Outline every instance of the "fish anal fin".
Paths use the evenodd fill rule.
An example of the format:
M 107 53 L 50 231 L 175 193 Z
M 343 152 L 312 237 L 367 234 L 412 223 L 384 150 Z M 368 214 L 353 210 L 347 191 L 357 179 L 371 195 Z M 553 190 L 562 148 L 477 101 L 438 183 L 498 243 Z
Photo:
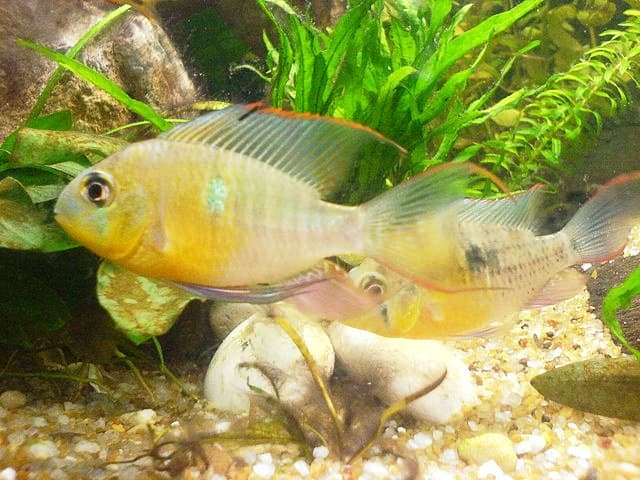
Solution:
M 300 114 L 267 107 L 261 104 L 237 105 L 204 115 L 190 122 L 178 126 L 160 135 L 159 138 L 179 142 L 211 145 L 227 151 L 235 152 L 272 166 L 313 187 L 324 197 L 334 194 L 349 175 L 355 160 L 368 147 L 378 144 L 386 145 L 397 157 L 407 154 L 404 149 L 382 135 L 364 126 L 344 120 L 312 114 Z
M 536 295 L 536 296 L 528 301 L 524 309 L 538 308 L 553 305 L 573 297 L 582 290 L 587 281 L 587 276 L 572 268 L 570 268 L 560 272 L 551 278 L 545 285 Z

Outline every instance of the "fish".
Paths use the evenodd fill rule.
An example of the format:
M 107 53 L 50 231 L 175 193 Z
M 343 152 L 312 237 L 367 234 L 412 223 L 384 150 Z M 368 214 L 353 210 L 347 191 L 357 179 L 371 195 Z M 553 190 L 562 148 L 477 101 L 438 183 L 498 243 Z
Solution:
M 349 206 L 328 201 L 349 177 L 356 159 L 370 148 L 381 148 L 399 160 L 407 153 L 401 146 L 365 126 L 339 119 L 310 114 L 296 114 L 256 104 L 236 105 L 202 116 L 151 139 L 132 144 L 83 171 L 62 190 L 54 209 L 55 219 L 72 238 L 96 254 L 142 276 L 163 280 L 210 298 L 235 301 L 274 301 L 298 295 L 300 303 L 320 308 L 322 303 L 344 303 L 344 312 L 332 305 L 322 312 L 336 320 L 373 305 L 338 268 L 326 268 L 325 259 L 342 254 L 363 254 L 424 285 L 432 285 L 439 280 L 432 267 L 423 261 L 424 238 L 444 239 L 439 223 L 442 215 L 454 201 L 462 198 L 472 175 L 486 173 L 472 163 L 460 163 L 436 167 L 388 190 L 361 205 Z
M 587 276 L 572 267 L 577 264 L 603 262 L 620 254 L 625 246 L 630 229 L 640 221 L 640 171 L 618 176 L 600 188 L 590 200 L 582 206 L 564 228 L 551 234 L 541 234 L 544 223 L 541 207 L 544 191 L 539 185 L 522 194 L 499 200 L 463 200 L 451 205 L 448 218 L 442 218 L 443 228 L 449 235 L 435 248 L 427 248 L 429 242 L 425 242 L 424 258 L 438 269 L 437 281 L 441 288 L 424 288 L 399 275 L 387 266 L 369 258 L 350 270 L 349 274 L 356 285 L 381 301 L 377 307 L 361 315 L 343 320 L 347 325 L 389 337 L 444 339 L 482 336 L 500 333 L 513 326 L 521 310 L 552 305 L 572 297 L 583 289 Z

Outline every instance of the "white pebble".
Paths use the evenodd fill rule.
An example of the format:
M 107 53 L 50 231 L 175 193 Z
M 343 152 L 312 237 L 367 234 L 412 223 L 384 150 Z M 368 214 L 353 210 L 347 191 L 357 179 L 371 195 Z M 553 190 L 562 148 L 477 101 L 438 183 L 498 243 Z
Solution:
M 9 410 L 18 408 L 22 407 L 26 404 L 27 400 L 26 395 L 20 391 L 14 390 L 8 390 L 0 394 L 0 405 Z
M 7 436 L 7 440 L 8 440 L 10 445 L 14 446 L 18 446 L 22 444 L 26 439 L 26 435 L 25 430 L 19 430 L 17 431 L 12 433 Z
M 622 462 L 617 464 L 617 470 L 622 473 L 625 474 L 630 475 L 634 475 L 640 478 L 640 467 L 630 463 L 624 462 Z
M 260 478 L 269 479 L 274 475 L 276 467 L 271 462 L 270 464 L 264 463 L 255 463 L 252 468 L 254 474 Z
M 75 445 L 74 450 L 77 453 L 88 453 L 93 454 L 99 452 L 101 448 L 97 443 L 85 440 L 81 440 Z
M 313 457 L 316 458 L 322 459 L 327 458 L 329 454 L 329 449 L 325 446 L 318 446 L 313 449 Z
M 434 463 L 430 463 L 427 467 L 423 478 L 427 479 L 448 480 L 455 480 L 456 477 L 450 472 L 442 469 Z
M 53 457 L 59 454 L 59 450 L 53 442 L 48 440 L 40 441 L 31 445 L 28 450 L 29 456 L 34 460 L 45 460 L 49 458 Z
M 495 421 L 501 423 L 507 423 L 511 421 L 512 417 L 512 412 L 510 411 L 496 411 L 494 415 Z
M 310 471 L 309 466 L 306 461 L 302 460 L 297 460 L 293 465 L 293 466 L 298 473 L 303 477 L 307 477 L 310 475 Z
M 257 462 L 267 464 L 271 464 L 273 463 L 273 459 L 271 453 L 262 453 L 264 454 L 259 454 L 257 457 Z
M 535 454 L 539 453 L 545 449 L 546 445 L 546 439 L 541 435 L 523 435 L 524 439 L 515 445 L 515 451 L 517 455 L 529 454 Z
M 433 440 L 431 436 L 424 432 L 420 432 L 416 434 L 411 438 L 407 442 L 407 447 L 411 449 L 415 449 L 415 450 L 427 448 L 433 444 Z
M 489 460 L 478 467 L 478 478 L 483 479 L 492 478 L 496 480 L 501 480 L 506 479 L 511 477 L 505 474 L 498 464 L 493 460 Z
M 1 471 L 0 472 L 0 480 L 15 480 L 17 476 L 16 472 L 13 468 L 9 467 L 10 468 L 6 468 Z
M 470 420 L 467 422 L 470 430 L 475 432 L 479 430 L 479 426 L 478 423 L 472 420 Z
M 551 448 L 547 450 L 546 450 L 544 454 L 544 457 L 546 461 L 551 463 L 553 465 L 557 465 L 560 461 L 562 457 L 561 453 L 556 449 L 555 448 Z
M 154 422 L 157 417 L 156 412 L 152 409 L 143 409 L 134 412 L 128 413 L 121 415 L 121 420 L 126 424 L 135 426 L 140 425 L 144 426 L 150 423 Z
M 41 417 L 32 417 L 31 422 L 32 426 L 39 428 L 40 428 L 44 427 L 48 425 L 48 421 L 45 418 Z
M 375 461 L 371 460 L 364 463 L 363 468 L 363 474 L 371 478 L 376 478 L 385 479 L 389 478 L 389 473 L 388 469 L 384 464 L 379 461 Z
M 217 422 L 214 428 L 216 433 L 223 433 L 228 431 L 231 427 L 231 423 L 232 422 L 228 421 Z
M 592 264 L 590 263 L 585 263 L 581 265 L 581 269 L 585 272 L 592 268 Z
M 56 422 L 60 425 L 65 425 L 69 424 L 70 419 L 68 416 L 64 414 L 61 414 L 57 416 Z
M 592 455 L 591 450 L 584 446 L 580 446 L 572 445 L 567 448 L 567 454 L 574 457 L 582 459 L 590 459 Z
M 452 465 L 456 465 L 458 462 L 459 458 L 457 453 L 454 449 L 448 448 L 449 449 L 444 449 L 441 455 L 440 456 L 440 461 L 443 463 Z
M 527 366 L 532 369 L 542 369 L 544 366 L 544 362 L 541 360 L 530 360 L 527 362 Z

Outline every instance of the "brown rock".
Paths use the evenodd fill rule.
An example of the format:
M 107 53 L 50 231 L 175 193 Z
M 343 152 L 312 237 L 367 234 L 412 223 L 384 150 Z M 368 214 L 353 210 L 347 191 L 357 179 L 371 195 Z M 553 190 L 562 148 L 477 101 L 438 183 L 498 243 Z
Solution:
M 54 63 L 29 49 L 16 44 L 16 39 L 23 38 L 59 51 L 67 51 L 114 6 L 109 2 L 76 0 L 61 0 L 44 5 L 40 0 L 23 0 L 19 2 L 0 2 L 0 140 L 6 136 L 26 119 L 43 87 L 56 67 Z M 192 102 L 195 98 L 195 88 L 173 46 L 158 24 L 131 10 L 84 46 L 77 59 L 104 74 L 122 87 L 132 96 L 151 105 L 161 111 L 170 110 Z M 72 110 L 76 129 L 100 133 L 134 119 L 133 115 L 109 96 L 67 72 L 52 94 L 43 113 L 64 109 Z

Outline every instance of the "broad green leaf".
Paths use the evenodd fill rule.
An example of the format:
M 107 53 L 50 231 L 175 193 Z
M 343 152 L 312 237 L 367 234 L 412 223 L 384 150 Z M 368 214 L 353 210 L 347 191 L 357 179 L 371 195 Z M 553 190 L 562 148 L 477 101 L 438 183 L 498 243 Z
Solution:
M 153 336 L 163 335 L 169 330 L 189 301 L 197 297 L 182 290 L 162 282 L 137 275 L 110 262 L 104 261 L 99 268 L 97 276 L 97 294 L 99 302 L 110 314 L 119 330 L 126 334 L 134 343 L 141 343 Z
M 58 131 L 26 128 L 17 131 L 16 139 L 13 150 L 12 163 L 19 164 L 42 164 L 46 165 L 67 162 L 71 160 L 75 160 L 86 168 L 80 157 L 83 157 L 94 163 L 124 148 L 128 143 L 124 141 L 107 136 L 71 131 Z
M 21 45 L 32 49 L 49 59 L 54 61 L 75 74 L 79 77 L 110 95 L 130 110 L 148 121 L 161 131 L 165 131 L 171 129 L 172 125 L 164 119 L 147 104 L 132 98 L 120 87 L 101 73 L 94 70 L 79 62 L 60 53 L 40 45 L 21 39 L 17 41 Z
M 9 176 L 0 181 L 0 247 L 21 250 L 39 250 L 45 252 L 50 252 L 64 250 L 77 246 L 60 228 L 50 216 L 48 210 L 34 204 L 24 187 L 17 181 Z
M 30 128 L 63 131 L 71 129 L 73 121 L 71 112 L 66 110 L 60 111 L 34 119 L 30 123 Z M 13 150 L 16 139 L 20 130 L 19 128 L 7 137 L 0 148 L 4 152 L 9 153 Z
M 617 358 L 594 358 L 584 361 L 572 363 L 549 371 L 535 377 L 531 380 L 531 384 L 546 398 L 579 410 L 615 418 L 640 421 L 640 362 L 631 356 L 626 356 Z

